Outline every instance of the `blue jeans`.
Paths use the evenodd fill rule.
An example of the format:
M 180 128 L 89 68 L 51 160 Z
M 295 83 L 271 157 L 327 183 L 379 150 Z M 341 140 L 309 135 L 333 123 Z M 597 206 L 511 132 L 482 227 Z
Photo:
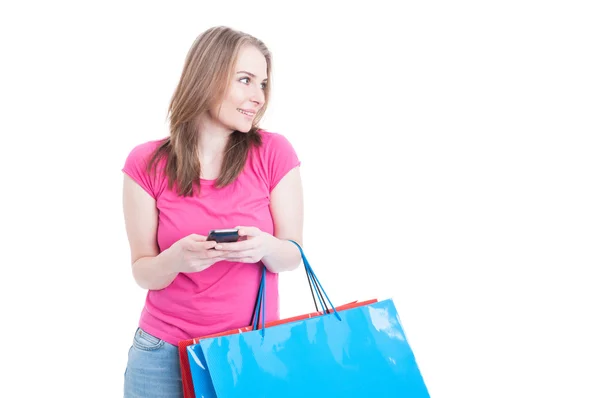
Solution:
M 128 360 L 124 380 L 124 398 L 183 398 L 183 393 L 178 351 L 178 347 L 168 343 L 138 328 L 136 332 L 128 356 Z

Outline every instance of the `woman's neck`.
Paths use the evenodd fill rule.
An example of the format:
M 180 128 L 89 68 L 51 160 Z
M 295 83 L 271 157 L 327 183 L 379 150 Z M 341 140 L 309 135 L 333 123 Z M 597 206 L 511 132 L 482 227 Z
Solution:
M 230 135 L 233 131 L 220 124 L 215 123 L 212 119 L 204 118 L 199 120 L 197 124 L 198 138 L 198 155 L 202 170 L 203 178 L 211 179 L 218 175 L 220 170 L 225 151 Z

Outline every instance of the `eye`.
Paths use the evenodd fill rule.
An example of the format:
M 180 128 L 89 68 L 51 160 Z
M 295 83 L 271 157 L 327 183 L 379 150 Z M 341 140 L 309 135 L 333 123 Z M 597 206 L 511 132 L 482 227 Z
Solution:
M 243 83 L 247 85 L 250 84 L 251 78 L 249 77 L 243 77 L 238 80 L 238 81 Z M 260 86 L 262 90 L 265 90 L 267 86 L 267 84 L 266 82 L 262 82 Z

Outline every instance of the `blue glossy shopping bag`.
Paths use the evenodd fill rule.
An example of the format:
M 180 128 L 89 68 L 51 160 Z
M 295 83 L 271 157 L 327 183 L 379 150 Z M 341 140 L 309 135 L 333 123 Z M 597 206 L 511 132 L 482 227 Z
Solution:
M 265 308 L 264 271 L 255 313 L 253 330 L 244 332 L 203 339 L 187 348 L 196 398 L 229 397 L 375 397 L 379 398 L 392 397 L 430 398 L 415 358 L 402 328 L 398 314 L 391 299 L 380 301 L 341 311 L 335 309 L 302 252 L 303 260 L 311 285 L 317 292 L 323 315 L 313 317 L 266 328 L 259 323 L 260 313 Z

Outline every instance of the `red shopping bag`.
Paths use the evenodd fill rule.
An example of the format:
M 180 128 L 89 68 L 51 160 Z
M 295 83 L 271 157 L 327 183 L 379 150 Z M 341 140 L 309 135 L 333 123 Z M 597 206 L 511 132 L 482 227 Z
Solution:
M 188 346 L 198 344 L 200 340 L 204 339 L 241 333 L 252 331 L 254 327 L 253 324 L 245 327 L 222 332 L 180 341 L 178 346 L 181 372 L 184 398 L 196 398 L 195 396 L 189 362 L 189 358 L 186 350 Z M 265 323 L 265 328 L 267 328 L 283 324 L 323 315 L 323 311 L 316 311 L 310 313 Z M 339 312 L 350 309 L 375 303 L 377 299 L 362 301 L 355 301 L 334 308 Z

